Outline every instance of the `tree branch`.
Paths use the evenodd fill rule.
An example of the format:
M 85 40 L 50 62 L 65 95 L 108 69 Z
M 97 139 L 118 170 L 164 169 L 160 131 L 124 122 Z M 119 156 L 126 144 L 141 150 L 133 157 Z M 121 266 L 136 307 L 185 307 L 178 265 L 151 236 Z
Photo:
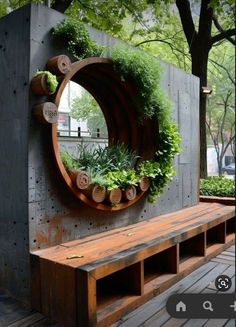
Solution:
M 146 43 L 157 42 L 161 42 L 166 44 L 169 45 L 172 50 L 172 52 L 176 51 L 180 53 L 185 56 L 187 56 L 190 60 L 190 56 L 183 51 L 179 50 L 181 49 L 176 48 L 169 42 L 165 40 L 161 39 L 152 39 L 150 40 L 145 40 L 140 42 L 135 45 L 135 47 L 139 47 L 141 45 Z
M 224 39 L 228 39 L 228 37 L 233 36 L 235 36 L 236 34 L 236 28 L 232 29 L 230 29 L 222 32 L 212 37 L 211 38 L 210 42 L 212 46 L 215 43 L 220 41 Z M 236 43 L 234 43 L 232 44 L 236 44 Z
M 70 6 L 73 0 L 55 0 L 51 6 L 51 8 L 56 10 L 62 13 L 64 13 L 69 6 Z
M 178 9 L 180 15 L 181 21 L 183 27 L 184 33 L 186 37 L 189 47 L 190 50 L 194 39 L 194 38 L 197 34 L 194 24 L 191 12 L 190 4 L 188 0 L 176 0 L 176 5 Z
M 236 85 L 236 82 L 231 75 L 228 69 L 222 65 L 212 59 L 209 58 L 209 62 L 210 61 L 214 64 L 222 68 L 227 74 L 227 75 L 232 83 L 235 85 Z
M 220 24 L 216 16 L 216 14 L 215 16 L 214 13 L 212 18 L 215 26 L 218 30 L 220 33 L 224 32 L 224 30 Z M 236 45 L 236 43 L 234 39 L 230 37 L 226 37 L 226 39 L 234 45 Z
M 150 30 L 148 26 L 142 21 L 134 11 L 129 8 L 129 6 L 122 1 L 122 5 L 133 15 L 140 24 L 141 25 L 143 25 L 148 31 Z

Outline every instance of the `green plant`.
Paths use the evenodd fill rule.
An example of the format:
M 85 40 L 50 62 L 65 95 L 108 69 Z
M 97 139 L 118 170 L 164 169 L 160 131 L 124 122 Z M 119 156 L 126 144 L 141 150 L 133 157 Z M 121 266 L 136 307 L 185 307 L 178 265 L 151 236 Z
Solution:
M 64 165 L 66 170 L 70 172 L 75 172 L 79 169 L 78 162 L 77 158 L 72 155 L 66 151 L 61 151 L 60 154 L 61 159 Z
M 81 22 L 72 18 L 67 18 L 52 29 L 53 36 L 58 38 L 63 41 L 68 51 L 72 53 L 76 59 L 82 59 L 88 57 L 96 56 L 100 56 L 103 50 L 103 47 L 97 45 L 90 37 L 88 32 L 85 27 L 85 25 Z
M 148 198 L 149 202 L 154 203 L 169 181 L 171 180 L 175 173 L 172 162 L 175 155 L 180 153 L 181 150 L 179 146 L 180 142 L 180 137 L 175 124 L 168 123 L 160 133 L 160 137 L 159 148 L 154 159 L 157 164 L 156 167 L 155 176 L 151 180 L 151 184 Z
M 125 80 L 129 80 L 135 85 L 140 109 L 140 121 L 146 118 L 151 118 L 156 115 L 158 115 L 159 124 L 164 124 L 170 121 L 170 103 L 166 98 L 160 85 L 160 78 L 162 70 L 160 65 L 157 59 L 148 54 L 143 51 L 133 48 L 125 46 L 116 46 L 113 50 L 111 56 L 114 64 L 114 68 Z
M 200 182 L 200 195 L 210 196 L 231 197 L 235 197 L 235 185 L 234 180 L 223 177 L 213 176 L 212 176 L 205 179 L 201 179 Z
M 156 59 L 143 51 L 138 50 L 131 47 L 117 46 L 112 49 L 111 57 L 115 71 L 125 80 L 132 82 L 136 89 L 137 96 L 136 100 L 139 110 L 139 122 L 142 123 L 146 119 L 156 119 L 159 127 L 159 148 L 152 160 L 144 162 L 139 165 L 136 175 L 150 177 L 151 183 L 148 200 L 153 203 L 175 173 L 173 167 L 172 163 L 174 156 L 180 152 L 180 137 L 178 133 L 176 125 L 172 122 L 171 115 L 171 106 L 160 85 L 160 79 L 162 70 L 160 65 Z M 125 146 L 117 145 L 103 149 L 98 149 L 92 153 L 92 158 L 90 164 L 86 158 L 80 158 L 82 166 L 91 171 L 93 175 L 106 176 L 106 182 L 109 188 L 127 184 L 127 180 L 122 171 L 132 169 L 135 165 L 136 157 L 134 153 L 131 154 Z M 72 20 L 66 20 L 54 29 L 54 35 L 61 36 L 66 42 L 69 51 L 78 57 L 77 48 L 82 52 L 82 57 L 88 56 L 82 45 L 88 41 L 88 37 L 87 32 L 83 26 Z M 89 158 L 89 153 L 86 157 Z
M 38 70 L 35 74 L 34 76 L 42 75 L 45 74 L 46 76 L 46 81 L 48 89 L 50 93 L 54 93 L 55 92 L 58 85 L 58 83 L 56 75 L 54 75 L 50 72 L 48 71 L 44 71 Z
M 110 191 L 115 188 L 119 187 L 121 190 L 125 190 L 126 187 L 130 185 L 137 185 L 140 178 L 135 169 L 126 169 L 128 170 L 123 170 L 111 171 L 107 173 L 104 177 L 104 184 L 107 188 Z

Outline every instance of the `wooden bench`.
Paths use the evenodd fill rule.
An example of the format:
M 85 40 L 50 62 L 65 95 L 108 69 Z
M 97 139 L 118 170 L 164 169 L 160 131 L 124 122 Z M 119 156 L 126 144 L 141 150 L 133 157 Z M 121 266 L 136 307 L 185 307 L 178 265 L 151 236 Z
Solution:
M 108 326 L 125 314 L 161 292 L 233 243 L 235 239 L 234 230 L 234 220 L 235 214 L 234 207 L 216 203 L 199 203 L 198 205 L 160 216 L 128 226 L 87 237 L 35 252 L 31 254 L 32 280 L 32 306 L 36 309 L 58 321 L 65 327 Z

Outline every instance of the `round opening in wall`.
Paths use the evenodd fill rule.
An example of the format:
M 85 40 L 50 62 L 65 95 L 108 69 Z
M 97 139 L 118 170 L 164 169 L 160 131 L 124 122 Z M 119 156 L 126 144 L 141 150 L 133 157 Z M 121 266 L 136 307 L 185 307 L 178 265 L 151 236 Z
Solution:
M 113 192 L 108 192 L 101 187 L 91 191 L 89 186 L 87 191 L 83 191 L 78 188 L 78 183 L 82 183 L 90 185 L 90 174 L 85 172 L 79 175 L 68 171 L 61 157 L 61 152 L 63 148 L 63 138 L 72 138 L 80 144 L 86 145 L 85 142 L 87 136 L 87 143 L 96 141 L 101 147 L 119 144 L 124 145 L 130 152 L 135 153 L 136 160 L 147 160 L 153 157 L 158 148 L 158 125 L 156 119 L 144 119 L 141 125 L 138 120 L 139 108 L 135 88 L 130 82 L 124 80 L 124 78 L 114 71 L 112 60 L 104 58 L 100 58 L 92 57 L 76 62 L 71 65 L 71 69 L 62 79 L 55 95 L 55 103 L 59 109 L 59 115 L 58 124 L 52 124 L 52 137 L 54 152 L 58 168 L 64 180 L 69 188 L 75 196 L 90 206 L 102 210 L 119 210 L 127 207 L 138 201 L 145 192 L 138 188 L 137 194 L 133 199 L 129 201 L 123 197 L 123 192 L 119 197 L 116 188 Z M 100 118 L 95 119 L 93 127 L 87 118 L 83 123 L 81 119 L 82 112 L 87 104 L 89 112 L 90 108 L 89 100 L 95 106 L 97 111 L 102 119 L 99 123 L 101 126 L 96 125 Z M 72 92 L 77 89 L 75 97 L 70 105 L 72 109 L 73 113 L 63 111 L 63 98 L 66 92 Z M 121 198 L 115 206 L 108 200 Z M 96 196 L 96 202 L 91 197 L 91 192 Z M 86 97 L 88 102 L 84 102 Z M 73 132 L 73 136 L 68 134 Z M 75 124 L 72 129 L 72 123 Z

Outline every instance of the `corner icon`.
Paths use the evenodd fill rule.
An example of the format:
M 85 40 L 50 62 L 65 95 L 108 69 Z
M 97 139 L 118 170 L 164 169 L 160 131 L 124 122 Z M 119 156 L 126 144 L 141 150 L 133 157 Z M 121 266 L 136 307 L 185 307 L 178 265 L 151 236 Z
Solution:
M 186 312 L 186 306 L 184 302 L 181 301 L 177 303 L 176 306 L 176 312 Z

